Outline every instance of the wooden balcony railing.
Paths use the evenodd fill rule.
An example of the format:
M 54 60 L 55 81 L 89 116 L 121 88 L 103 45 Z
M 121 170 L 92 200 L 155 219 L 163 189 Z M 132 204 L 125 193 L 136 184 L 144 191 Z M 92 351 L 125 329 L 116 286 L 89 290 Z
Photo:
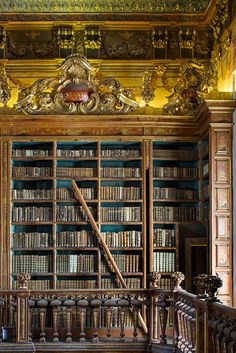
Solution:
M 70 347 L 81 349 L 87 345 L 94 346 L 101 344 L 112 343 L 108 351 L 116 350 L 116 345 L 128 344 L 138 348 L 142 352 L 155 350 L 157 352 L 168 351 L 174 353 L 236 353 L 236 309 L 228 307 L 218 302 L 215 292 L 222 283 L 217 276 L 200 275 L 194 280 L 199 294 L 194 295 L 183 290 L 180 286 L 183 275 L 175 272 L 175 290 L 164 290 L 158 287 L 160 275 L 153 272 L 150 276 L 150 288 L 137 290 L 122 289 L 100 290 L 59 290 L 35 291 L 27 289 L 27 275 L 21 275 L 20 289 L 0 291 L 0 352 L 11 351 L 13 346 L 34 345 L 34 349 L 37 353 L 37 345 L 46 345 L 53 345 L 53 351 L 56 352 L 58 347 L 66 343 L 66 351 L 70 351 Z M 173 312 L 173 321 L 169 319 Z M 9 343 L 12 348 L 7 348 Z

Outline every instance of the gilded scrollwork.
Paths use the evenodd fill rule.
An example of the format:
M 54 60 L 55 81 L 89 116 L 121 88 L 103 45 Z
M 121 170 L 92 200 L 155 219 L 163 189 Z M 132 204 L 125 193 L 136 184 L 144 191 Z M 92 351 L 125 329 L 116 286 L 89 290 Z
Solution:
M 178 115 L 193 114 L 200 104 L 202 103 L 203 99 L 201 95 L 199 95 L 200 86 L 202 82 L 202 77 L 204 73 L 204 66 L 195 62 L 191 62 L 193 63 L 186 64 L 180 67 L 180 72 L 177 84 L 174 88 L 174 92 L 168 98 L 168 103 L 164 107 L 164 112 L 171 115 Z
M 58 78 L 54 79 L 47 78 L 38 80 L 30 87 L 22 90 L 20 100 L 15 104 L 15 108 L 19 111 L 29 114 L 59 113 L 72 114 L 104 114 L 108 113 L 112 114 L 127 113 L 138 106 L 138 103 L 133 99 L 131 91 L 127 90 L 114 78 L 107 78 L 95 79 L 98 69 L 92 66 L 82 54 L 74 54 L 67 58 L 58 69 L 59 73 Z
M 9 86 L 9 80 L 7 76 L 5 68 L 3 64 L 0 64 L 0 103 L 3 103 L 5 106 L 10 99 L 11 97 L 11 90 Z
M 214 37 L 217 38 L 218 38 L 221 33 L 223 26 L 227 20 L 229 15 L 229 0 L 217 0 L 216 3 L 216 12 L 214 17 L 211 23 L 211 26 L 213 30 Z

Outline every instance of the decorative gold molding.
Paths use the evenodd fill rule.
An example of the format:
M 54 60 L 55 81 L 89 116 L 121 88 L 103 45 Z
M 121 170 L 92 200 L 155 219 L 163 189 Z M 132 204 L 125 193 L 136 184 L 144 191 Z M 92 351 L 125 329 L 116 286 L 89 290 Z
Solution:
M 196 30 L 193 27 L 192 29 L 188 27 L 186 28 L 181 28 L 179 31 L 179 44 L 181 49 L 192 49 L 195 47 L 197 34 Z
M 6 45 L 6 40 L 7 38 L 6 33 L 6 29 L 4 27 L 0 27 L 0 49 L 4 49 Z
M 92 66 L 82 54 L 75 54 L 70 56 L 63 62 L 59 68 L 59 77 L 55 79 L 48 78 L 37 80 L 31 87 L 22 90 L 21 95 L 23 96 L 15 105 L 16 109 L 27 114 L 43 114 L 47 113 L 60 114 L 116 114 L 127 113 L 137 107 L 138 103 L 134 100 L 130 91 L 125 89 L 118 81 L 113 78 L 104 78 L 98 79 L 97 75 L 98 69 Z

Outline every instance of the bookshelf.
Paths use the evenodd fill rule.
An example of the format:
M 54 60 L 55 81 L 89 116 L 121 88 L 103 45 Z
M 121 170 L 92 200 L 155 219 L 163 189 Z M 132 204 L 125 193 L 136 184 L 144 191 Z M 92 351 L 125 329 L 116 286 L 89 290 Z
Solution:
M 12 287 L 16 288 L 16 277 L 19 272 L 30 272 L 32 279 L 30 283 L 32 289 L 76 289 L 99 288 L 119 288 L 120 285 L 89 223 L 80 204 L 75 198 L 70 181 L 75 180 L 103 236 L 107 243 L 128 287 L 133 288 L 146 287 L 146 233 L 145 210 L 145 182 L 143 144 L 139 142 L 126 141 L 122 142 L 78 141 L 54 141 L 36 142 L 30 141 L 12 142 L 11 170 L 12 168 L 11 189 L 12 213 L 11 222 L 11 244 L 12 262 L 11 267 Z
M 179 247 L 180 225 L 186 223 L 191 224 L 199 221 L 199 194 L 198 171 L 198 146 L 196 143 L 184 142 L 167 142 L 153 141 L 151 149 L 149 191 L 151 209 L 149 222 L 150 226 L 149 247 L 150 245 L 150 261 L 149 265 L 150 271 L 162 272 L 162 281 L 161 285 L 168 289 L 172 286 L 170 275 L 174 271 L 179 270 Z

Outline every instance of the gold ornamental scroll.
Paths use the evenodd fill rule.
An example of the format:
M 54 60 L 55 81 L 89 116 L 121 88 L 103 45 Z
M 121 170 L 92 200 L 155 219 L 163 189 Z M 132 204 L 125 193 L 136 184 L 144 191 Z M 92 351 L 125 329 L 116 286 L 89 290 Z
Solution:
M 72 180 L 72 185 L 74 193 L 76 198 L 81 204 L 83 208 L 83 209 L 87 216 L 91 225 L 105 252 L 112 265 L 115 272 L 123 288 L 127 288 L 127 286 L 121 273 L 118 266 L 117 265 L 103 237 L 100 232 L 95 220 L 94 219 L 85 201 L 79 188 L 74 180 Z M 148 331 L 147 332 L 147 327 L 142 317 L 140 311 L 139 313 L 139 321 L 141 326 L 145 333 L 145 335 Z

